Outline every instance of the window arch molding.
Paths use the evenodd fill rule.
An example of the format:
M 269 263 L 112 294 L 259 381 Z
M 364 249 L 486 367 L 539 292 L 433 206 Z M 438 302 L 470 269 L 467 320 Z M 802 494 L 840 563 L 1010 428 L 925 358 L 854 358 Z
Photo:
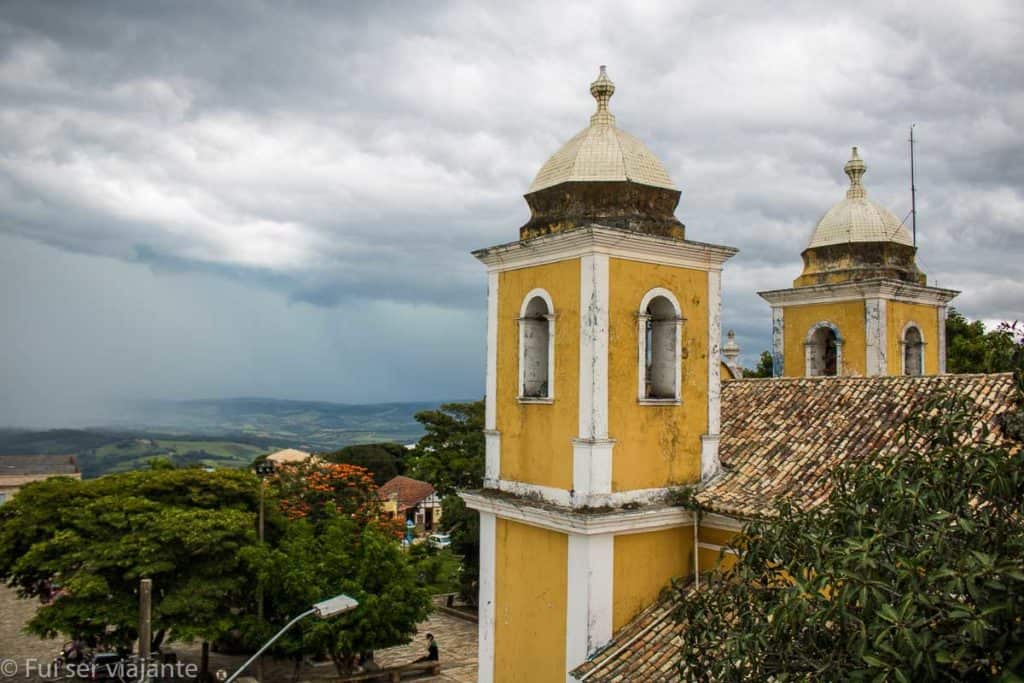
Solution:
M 528 292 L 523 299 L 518 320 L 519 334 L 518 365 L 518 387 L 517 392 L 519 401 L 526 403 L 550 403 L 554 400 L 555 338 L 555 310 L 552 298 L 548 292 L 541 288 L 535 288 Z
M 678 299 L 669 289 L 659 287 L 649 290 L 643 297 L 637 312 L 638 358 L 638 379 L 637 383 L 638 401 L 642 404 L 678 404 L 681 399 L 681 367 L 682 327 L 685 320 Z M 657 317 L 650 312 L 653 303 L 657 308 L 663 301 L 669 306 Z M 659 365 L 662 369 L 660 381 L 654 381 L 655 370 Z M 659 361 L 658 356 L 667 355 Z
M 924 356 L 926 341 L 921 326 L 914 321 L 908 321 L 904 326 L 899 337 L 901 366 L 901 375 L 909 375 L 916 376 L 924 374 Z M 916 332 L 917 342 L 908 341 L 908 336 L 912 331 Z
M 830 321 L 821 321 L 811 326 L 805 337 L 805 376 L 838 376 L 842 374 L 842 353 L 844 341 L 838 327 Z M 822 338 L 827 336 L 827 332 L 831 332 L 835 347 L 835 355 L 834 359 L 829 358 L 828 340 Z M 834 371 L 829 372 L 832 361 L 834 364 Z

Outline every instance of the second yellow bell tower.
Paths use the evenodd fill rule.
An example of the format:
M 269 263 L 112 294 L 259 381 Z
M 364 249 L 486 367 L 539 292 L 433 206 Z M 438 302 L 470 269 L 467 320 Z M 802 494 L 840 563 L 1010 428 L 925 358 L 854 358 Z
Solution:
M 603 68 L 590 89 L 598 104 L 590 123 L 542 166 L 526 196 L 532 215 L 515 242 L 474 252 L 488 268 L 488 309 L 485 489 L 463 496 L 480 514 L 480 681 L 561 681 L 657 595 L 670 578 L 693 574 L 694 526 L 690 513 L 668 503 L 672 488 L 715 475 L 718 467 L 721 266 L 737 250 L 685 240 L 685 227 L 673 216 L 680 196 L 660 162 L 641 142 L 618 128 L 607 106 L 615 88 Z

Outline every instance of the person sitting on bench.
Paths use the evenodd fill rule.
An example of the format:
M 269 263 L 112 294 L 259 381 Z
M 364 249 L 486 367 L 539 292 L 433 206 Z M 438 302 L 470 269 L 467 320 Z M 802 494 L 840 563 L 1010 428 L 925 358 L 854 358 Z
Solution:
M 426 637 L 428 644 L 428 654 L 414 661 L 416 662 L 437 661 L 439 660 L 439 650 L 433 635 L 427 632 Z

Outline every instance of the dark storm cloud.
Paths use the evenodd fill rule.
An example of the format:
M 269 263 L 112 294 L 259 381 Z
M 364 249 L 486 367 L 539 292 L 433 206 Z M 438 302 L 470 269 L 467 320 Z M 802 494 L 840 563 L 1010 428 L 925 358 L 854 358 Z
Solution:
M 145 266 L 158 277 L 237 283 L 261 301 L 267 292 L 318 308 L 325 325 L 344 311 L 348 324 L 372 325 L 359 303 L 430 308 L 421 323 L 478 352 L 484 276 L 467 251 L 512 239 L 528 214 L 521 195 L 544 160 L 586 123 L 593 105 L 586 87 L 603 62 L 619 88 L 611 104 L 621 126 L 644 140 L 663 161 L 684 196 L 678 212 L 692 239 L 725 243 L 742 249 L 725 271 L 725 328 L 735 328 L 749 364 L 768 343 L 768 310 L 755 291 L 789 286 L 814 223 L 846 190 L 842 167 L 855 143 L 867 162 L 869 195 L 902 218 L 909 209 L 906 139 L 910 123 L 917 123 L 921 262 L 934 283 L 965 290 L 958 304 L 972 318 L 1024 317 L 1019 269 L 1024 227 L 1024 54 L 1018 46 L 1024 23 L 1019 2 L 929 3 L 921 6 L 716 3 L 532 3 L 498 7 L 469 3 L 22 3 L 4 4 L 0 21 L 0 230 L 65 252 Z M 321 361 L 343 387 L 347 360 L 325 356 Z M 477 317 L 463 328 L 450 329 L 441 311 Z M 455 385 L 452 395 L 472 395 L 479 386 Z

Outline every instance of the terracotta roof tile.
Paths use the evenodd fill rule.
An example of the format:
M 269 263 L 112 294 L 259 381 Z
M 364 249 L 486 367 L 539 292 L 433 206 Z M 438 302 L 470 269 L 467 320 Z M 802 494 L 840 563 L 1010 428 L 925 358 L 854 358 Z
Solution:
M 1015 391 L 1011 373 L 983 375 L 946 375 L 911 377 L 780 378 L 730 381 L 722 385 L 722 419 L 720 451 L 724 473 L 696 496 L 700 503 L 715 512 L 747 518 L 768 513 L 774 500 L 784 496 L 807 508 L 823 502 L 830 492 L 830 473 L 840 464 L 862 458 L 873 452 L 901 447 L 898 441 L 901 427 L 912 412 L 945 389 L 972 399 L 980 407 L 982 418 L 992 425 L 996 416 L 1011 409 Z
M 676 671 L 682 638 L 682 628 L 672 615 L 675 604 L 673 597 L 677 593 L 668 591 L 660 600 L 640 613 L 630 622 L 616 633 L 612 642 L 571 673 L 580 681 L 611 683 L 621 681 L 663 682 L 679 680 Z
M 381 499 L 388 500 L 393 494 L 397 494 L 400 509 L 404 510 L 413 507 L 434 493 L 436 489 L 429 483 L 400 475 L 393 478 L 381 486 L 378 491 Z

